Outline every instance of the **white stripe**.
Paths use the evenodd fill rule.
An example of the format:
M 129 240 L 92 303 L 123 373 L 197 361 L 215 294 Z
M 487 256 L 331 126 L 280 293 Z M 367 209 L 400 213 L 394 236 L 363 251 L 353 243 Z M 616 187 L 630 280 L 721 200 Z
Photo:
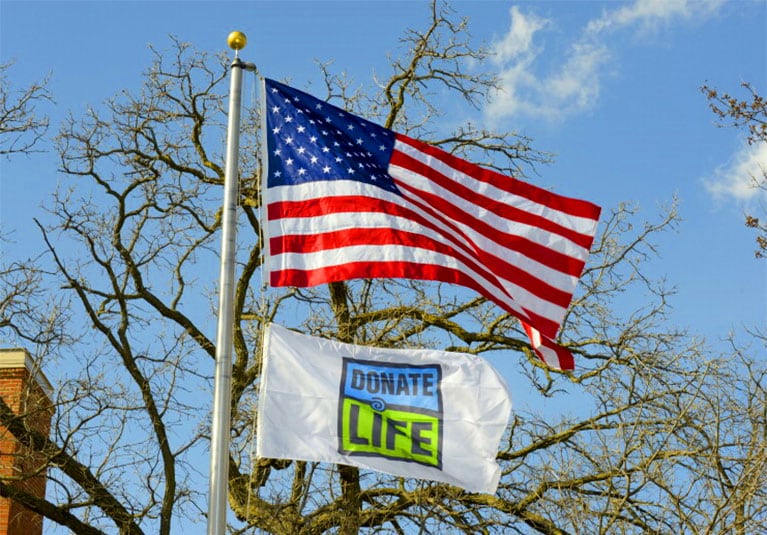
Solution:
M 438 234 L 411 221 L 384 214 L 355 212 L 312 218 L 286 218 L 269 222 L 268 231 L 271 236 L 279 236 L 285 234 L 311 234 L 351 228 L 400 228 L 428 236 L 438 242 L 452 245 L 462 251 L 466 247 L 458 241 L 453 243 L 443 235 Z M 402 197 L 377 187 L 350 180 L 335 180 L 337 181 L 310 182 L 294 186 L 285 186 L 270 189 L 268 193 L 279 199 L 292 200 L 325 199 L 330 195 L 369 195 L 408 207 L 421 213 L 428 219 L 434 220 L 418 208 L 403 201 Z M 520 314 L 520 306 L 559 324 L 564 316 L 565 309 L 531 293 L 523 287 L 508 279 L 501 273 L 494 273 L 502 286 L 517 303 L 505 298 L 504 302 Z M 545 282 L 569 294 L 573 293 L 578 279 L 553 270 L 514 251 L 496 249 L 495 254 L 516 266 L 529 272 Z M 354 261 L 381 261 L 381 247 L 372 247 L 370 255 L 361 257 L 351 256 L 351 248 L 336 249 L 324 256 L 331 255 L 337 260 L 330 262 L 325 261 L 320 265 L 311 264 L 317 259 L 311 255 L 299 261 L 300 254 L 291 254 L 292 260 L 270 258 L 270 271 L 288 268 L 326 267 Z M 458 260 L 452 258 L 450 266 L 471 276 L 494 296 L 499 288 Z M 447 256 L 429 251 L 422 251 L 433 258 L 422 263 L 439 265 Z M 490 244 L 487 240 L 477 238 L 480 246 Z M 402 261 L 413 261 L 410 257 L 397 256 Z M 478 237 L 477 233 L 467 229 L 469 236 Z M 467 252 L 467 257 L 474 258 L 473 254 Z M 321 257 L 324 253 L 312 253 Z
M 335 179 L 331 180 L 322 180 L 310 181 L 296 184 L 271 187 L 267 189 L 265 199 L 266 205 L 283 201 L 291 202 L 325 198 L 329 196 L 351 196 L 355 195 L 381 199 L 395 203 L 402 203 L 401 196 L 379 187 L 356 180 L 346 179 Z
M 452 167 L 434 155 L 423 153 L 417 148 L 397 139 L 393 150 L 399 151 L 432 168 L 452 180 L 490 199 L 496 200 L 513 205 L 530 213 L 539 214 L 565 227 L 570 228 L 582 234 L 592 235 L 596 221 L 590 218 L 573 215 L 510 193 L 464 173 Z M 551 194 L 560 197 L 558 194 Z
M 562 369 L 562 367 L 557 354 L 556 351 L 545 346 L 538 346 L 536 349 L 539 353 L 545 363 L 554 368 L 558 369 Z
M 534 348 L 536 348 L 540 347 L 541 343 L 541 335 L 539 331 L 533 327 L 529 326 L 530 328 L 531 333 L 530 339 L 532 344 Z
M 330 196 L 357 195 L 380 199 L 415 209 L 414 205 L 401 196 L 378 187 L 353 180 L 314 181 L 288 186 L 271 187 L 267 190 L 266 203 L 285 201 L 299 201 L 326 198 Z M 570 241 L 533 226 L 512 222 L 489 213 L 444 190 L 431 187 L 436 195 L 449 200 L 459 208 L 473 207 L 475 217 L 483 219 L 492 226 L 510 234 L 525 238 L 537 244 L 583 261 L 588 257 L 588 250 Z M 519 254 L 504 247 L 503 243 L 493 242 L 465 225 L 461 226 L 470 232 L 478 246 L 502 258 L 509 254 Z M 431 181 L 402 168 L 397 168 L 399 173 L 407 177 L 406 182 L 432 184 Z M 592 222 L 592 230 L 597 222 Z
M 566 255 L 583 261 L 587 258 L 589 251 L 576 243 L 567 238 L 535 226 L 522 223 L 501 217 L 485 208 L 474 204 L 448 190 L 441 187 L 427 178 L 406 168 L 390 166 L 390 173 L 396 178 L 419 190 L 433 194 L 473 217 L 482 221 L 501 232 L 526 238 L 533 242 L 557 251 Z M 520 208 L 515 202 L 518 198 L 510 196 L 507 192 L 499 192 L 505 196 L 492 198 L 491 201 L 500 202 L 516 208 Z M 495 254 L 500 256 L 504 254 L 497 246 L 503 246 L 503 242 L 492 241 L 493 245 L 486 246 L 489 251 L 495 249 Z M 543 213 L 527 212 L 547 218 L 549 214 Z M 411 195 L 408 191 L 405 195 Z
M 377 198 L 414 210 L 439 228 L 444 227 L 441 222 L 400 196 L 377 187 L 350 180 L 338 180 L 334 181 L 311 182 L 292 186 L 283 186 L 269 189 L 267 202 L 286 201 L 301 201 L 315 199 L 325 199 L 331 196 L 356 195 Z M 572 294 L 578 282 L 578 278 L 561 272 L 554 268 L 538 262 L 522 253 L 502 247 L 465 225 L 455 223 L 473 240 L 477 247 L 507 261 L 555 287 Z M 294 231 L 299 225 L 312 224 L 307 217 L 280 223 L 281 228 L 290 230 L 286 232 L 280 232 L 273 226 L 274 222 L 270 222 L 269 231 L 271 235 L 292 234 L 309 234 L 325 227 L 325 231 L 359 227 L 388 226 L 384 221 L 374 224 L 368 221 L 369 213 L 356 212 L 352 214 L 342 213 L 339 222 L 328 221 L 326 227 L 323 220 L 305 232 Z M 539 245 L 552 249 L 550 242 L 551 234 L 536 228 L 525 226 L 530 235 L 522 235 Z M 416 232 L 428 232 L 422 227 L 403 226 L 397 228 L 412 229 Z M 455 231 L 446 228 L 446 235 L 451 236 Z M 465 246 L 459 238 L 455 243 Z M 505 280 L 502 273 L 496 275 Z M 395 218 L 384 214 L 384 218 Z M 586 251 L 581 260 L 585 260 Z M 578 246 L 578 251 L 585 251 Z M 324 215 L 321 219 L 329 217 Z
M 423 235 L 434 241 L 450 246 L 462 252 L 466 256 L 487 267 L 484 263 L 477 259 L 473 250 L 462 240 L 451 240 L 449 236 L 419 224 L 411 219 L 375 212 L 355 212 L 353 219 L 346 213 L 336 213 L 313 217 L 285 218 L 268 222 L 268 231 L 270 236 L 294 235 L 302 235 L 306 236 L 354 228 L 361 229 L 391 229 Z M 515 251 L 505 250 L 495 254 L 512 265 L 528 273 L 532 274 L 538 279 L 556 288 L 571 294 L 578 282 L 578 277 L 568 275 L 537 262 Z M 503 284 L 512 281 L 502 273 L 492 272 Z M 429 215 L 423 214 L 428 219 L 432 219 Z
M 537 351 L 542 360 L 547 364 L 558 369 L 562 369 L 562 365 L 559 359 L 556 349 L 542 345 L 542 336 L 539 330 L 528 324 L 525 330 L 530 329 L 528 335 L 533 348 Z
M 285 253 L 272 256 L 272 271 L 287 269 L 314 270 L 337 266 L 352 262 L 384 263 L 402 261 L 451 268 L 461 272 L 472 278 L 492 295 L 498 298 L 522 317 L 528 316 L 520 310 L 520 305 L 559 324 L 564 316 L 565 309 L 530 293 L 525 289 L 510 282 L 505 285 L 508 295 L 499 293 L 499 287 L 458 259 L 438 252 L 406 246 L 388 245 L 386 246 L 351 246 L 303 254 L 299 253 Z

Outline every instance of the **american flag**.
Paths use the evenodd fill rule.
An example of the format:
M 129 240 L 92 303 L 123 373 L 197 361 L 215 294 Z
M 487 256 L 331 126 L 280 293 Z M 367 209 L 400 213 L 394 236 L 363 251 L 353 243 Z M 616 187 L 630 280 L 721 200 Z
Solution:
M 600 208 L 590 202 L 564 197 L 466 161 L 433 146 L 396 133 L 286 85 L 265 78 L 264 87 L 268 171 L 264 196 L 267 212 L 269 279 L 271 285 L 303 287 L 358 278 L 404 278 L 439 281 L 471 288 L 521 320 L 538 356 L 555 369 L 573 369 L 572 354 L 553 342 L 585 264 L 596 230 Z

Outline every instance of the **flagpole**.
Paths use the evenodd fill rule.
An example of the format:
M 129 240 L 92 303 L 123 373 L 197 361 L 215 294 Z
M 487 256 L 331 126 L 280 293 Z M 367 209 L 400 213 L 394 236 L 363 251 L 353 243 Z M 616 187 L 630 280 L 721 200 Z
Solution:
M 255 70 L 255 65 L 239 60 L 239 51 L 247 44 L 246 36 L 240 32 L 232 32 L 228 37 L 228 45 L 236 52 L 231 68 L 231 73 L 224 186 L 224 198 L 222 210 L 222 234 L 218 321 L 217 332 L 214 395 L 211 437 L 209 501 L 208 514 L 208 535 L 221 535 L 225 533 L 227 508 L 229 445 L 230 439 L 232 363 L 234 317 L 233 313 L 237 202 L 238 190 L 238 166 L 242 70 Z

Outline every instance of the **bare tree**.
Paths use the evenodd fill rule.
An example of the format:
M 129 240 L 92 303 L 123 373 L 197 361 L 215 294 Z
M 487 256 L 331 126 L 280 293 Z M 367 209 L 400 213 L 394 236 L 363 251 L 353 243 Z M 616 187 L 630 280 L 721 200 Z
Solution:
M 701 89 L 708 99 L 710 108 L 720 120 L 722 126 L 729 126 L 739 128 L 745 128 L 748 132 L 748 141 L 749 145 L 760 144 L 767 144 L 767 100 L 757 92 L 756 88 L 748 82 L 740 84 L 747 94 L 745 100 L 733 96 L 728 93 L 722 93 L 706 84 Z M 763 259 L 767 254 L 767 222 L 752 214 L 746 214 L 746 226 L 755 230 L 757 234 L 755 256 Z M 761 172 L 752 177 L 754 188 L 767 190 L 767 162 L 763 162 Z
M 645 274 L 655 255 L 655 235 L 675 227 L 675 206 L 644 224 L 631 206 L 608 209 L 579 291 L 566 318 L 561 342 L 578 355 L 576 372 L 558 374 L 536 360 L 516 319 L 484 300 L 449 286 L 405 280 L 364 280 L 306 289 L 264 289 L 261 272 L 262 252 L 258 111 L 243 120 L 238 271 L 236 287 L 229 504 L 236 517 L 232 533 L 675 533 L 754 532 L 765 518 L 763 447 L 764 370 L 745 352 L 739 366 L 709 352 L 684 331 L 671 327 L 665 313 L 673 292 Z M 0 407 L 0 421 L 24 443 L 47 456 L 51 472 L 45 501 L 15 492 L 11 484 L 0 480 L 0 492 L 78 533 L 171 533 L 204 520 L 206 479 L 209 403 L 215 351 L 213 333 L 225 128 L 226 57 L 212 58 L 175 39 L 172 53 L 157 51 L 139 94 L 124 93 L 63 126 L 58 143 L 62 169 L 73 181 L 51 201 L 55 223 L 40 227 L 55 274 L 49 288 L 70 295 L 69 323 L 88 326 L 87 335 L 59 349 L 59 360 L 68 364 L 59 376 L 52 436 L 42 437 L 12 426 L 15 417 Z M 271 320 L 328 338 L 387 347 L 434 347 L 509 358 L 553 411 L 517 410 L 498 455 L 504 471 L 496 495 L 469 493 L 449 485 L 399 478 L 343 466 L 253 458 L 262 329 Z M 510 132 L 489 132 L 468 124 L 447 133 L 440 129 L 432 96 L 446 91 L 478 107 L 496 84 L 492 75 L 466 71 L 468 63 L 480 65 L 487 52 L 468 45 L 467 22 L 435 1 L 423 30 L 409 30 L 402 39 L 402 55 L 391 59 L 392 72 L 366 89 L 321 67 L 328 100 L 495 169 L 521 175 L 548 161 L 550 155 L 532 149 L 528 139 Z M 5 327 L 24 334 L 30 328 L 12 319 Z M 737 395 L 721 395 L 734 387 Z
M 49 124 L 48 118 L 39 114 L 36 106 L 42 102 L 52 100 L 47 89 L 48 79 L 33 83 L 27 87 L 18 90 L 14 90 L 7 75 L 12 67 L 12 63 L 0 64 L 0 156 L 8 157 L 13 154 L 28 154 L 37 150 L 36 147 L 47 131 Z
M 3 253 L 0 259 L 0 329 L 7 329 L 13 332 L 15 337 L 25 342 L 44 345 L 68 339 L 60 312 L 64 306 L 61 297 L 48 294 L 43 285 L 44 272 L 33 259 L 10 260 L 10 255 Z M 47 80 L 36 82 L 22 89 L 14 89 L 8 76 L 13 63 L 0 64 L 0 156 L 7 158 L 27 156 L 38 152 L 48 130 L 49 119 L 36 108 L 38 104 L 52 101 L 47 88 Z M 11 234 L 8 229 L 0 228 L 0 250 L 11 244 Z

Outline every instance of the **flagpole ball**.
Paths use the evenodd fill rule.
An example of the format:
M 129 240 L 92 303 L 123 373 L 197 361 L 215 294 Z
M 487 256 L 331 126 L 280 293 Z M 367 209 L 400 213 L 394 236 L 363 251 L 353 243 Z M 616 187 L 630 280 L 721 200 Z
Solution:
M 227 43 L 229 47 L 236 51 L 243 49 L 247 45 L 247 39 L 245 34 L 239 31 L 234 31 L 229 34 L 227 39 Z

